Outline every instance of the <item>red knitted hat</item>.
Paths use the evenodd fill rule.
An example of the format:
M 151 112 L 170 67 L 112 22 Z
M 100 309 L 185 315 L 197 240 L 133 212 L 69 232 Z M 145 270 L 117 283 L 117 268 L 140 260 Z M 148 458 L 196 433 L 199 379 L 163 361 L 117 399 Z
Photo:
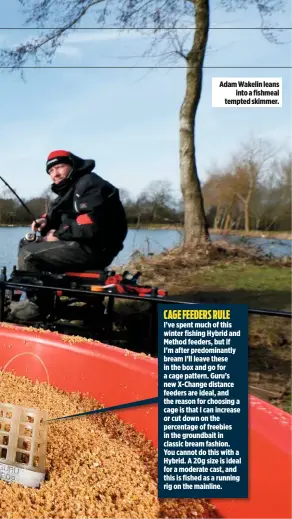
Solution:
M 58 150 L 50 153 L 47 159 L 46 165 L 46 169 L 47 173 L 49 173 L 49 169 L 54 166 L 58 164 L 68 164 L 74 167 L 74 163 L 70 152 L 63 150 Z

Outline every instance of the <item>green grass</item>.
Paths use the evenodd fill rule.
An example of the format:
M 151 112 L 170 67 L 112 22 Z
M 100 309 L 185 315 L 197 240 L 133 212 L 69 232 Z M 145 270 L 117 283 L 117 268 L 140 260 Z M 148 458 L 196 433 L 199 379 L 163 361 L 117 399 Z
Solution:
M 226 265 L 216 264 L 217 265 L 188 270 L 180 275 L 169 276 L 169 280 L 162 285 L 168 289 L 170 295 L 184 297 L 188 300 L 199 300 L 203 302 L 247 304 L 252 308 L 283 310 L 291 310 L 291 298 L 290 294 L 291 280 L 290 269 L 272 266 L 233 264 Z
M 251 265 L 244 265 L 219 265 L 212 271 L 202 271 L 202 276 L 198 273 L 201 283 L 214 283 L 218 286 L 231 289 L 242 289 L 246 290 L 250 289 L 263 290 L 272 290 L 277 292 L 289 289 L 291 282 L 291 275 L 289 269 L 276 267 Z
M 282 407 L 286 412 L 291 413 L 291 390 L 290 393 L 283 399 L 282 403 Z
M 178 291 L 178 286 L 170 286 L 170 294 L 180 293 L 180 299 L 211 303 L 223 303 L 248 304 L 248 308 L 259 309 L 291 310 L 291 268 L 276 266 L 245 264 L 235 263 L 233 264 L 217 264 L 200 268 L 195 272 L 189 271 Z M 278 398 L 277 397 L 289 379 L 291 372 L 291 320 L 287 318 L 267 316 L 250 315 L 248 336 L 249 340 L 249 367 L 250 385 L 257 389 L 255 395 L 269 401 L 291 413 L 291 394 Z
M 289 413 L 291 413 L 291 390 L 283 399 L 281 403 L 281 405 L 282 409 Z
M 209 252 L 201 248 L 185 249 L 178 248 L 157 256 L 141 258 L 127 266 L 128 271 L 141 270 L 143 274 L 141 282 L 165 288 L 171 297 L 184 301 L 221 304 L 247 304 L 250 309 L 260 309 L 291 310 L 291 267 L 288 261 L 284 262 L 267 258 L 254 257 L 250 251 L 216 242 Z M 250 315 L 248 335 L 249 341 L 249 368 L 250 384 L 254 389 L 254 394 L 270 401 L 287 410 L 290 408 L 291 395 L 279 397 L 283 392 L 291 375 L 291 318 L 282 317 Z M 132 337 L 141 336 L 142 319 L 138 312 L 137 303 L 120 303 L 129 316 L 129 325 L 133 330 Z
M 220 293 L 221 300 L 237 303 L 247 303 L 251 307 L 256 305 L 261 308 L 289 310 L 291 307 L 291 298 L 290 294 L 291 280 L 290 268 L 282 268 L 270 266 L 230 264 L 232 265 L 217 265 L 213 268 L 203 268 L 192 275 L 189 273 L 189 281 L 192 285 L 181 287 L 182 292 L 187 288 L 187 292 L 193 292 L 195 297 L 195 291 L 209 293 L 210 299 L 213 293 L 218 296 Z

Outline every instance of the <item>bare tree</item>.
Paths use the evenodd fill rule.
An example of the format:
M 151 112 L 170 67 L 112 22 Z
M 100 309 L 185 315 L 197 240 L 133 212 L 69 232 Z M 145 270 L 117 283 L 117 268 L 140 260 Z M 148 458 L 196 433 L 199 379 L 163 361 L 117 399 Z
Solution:
M 276 222 L 278 227 L 291 230 L 292 218 L 292 206 L 291 202 L 292 186 L 292 153 L 288 152 L 282 160 L 278 160 L 273 163 L 274 180 L 270 208 L 270 217 L 271 221 L 269 224 L 270 226 L 275 224 Z
M 173 189 L 171 183 L 168 181 L 161 180 L 157 181 L 154 181 L 149 184 L 144 191 L 148 198 L 150 203 L 152 215 L 152 219 L 153 223 L 157 220 L 157 217 L 161 216 L 162 213 L 168 213 L 170 208 L 175 206 L 175 204 L 173 199 L 172 190 Z
M 291 229 L 291 193 L 292 171 L 292 154 L 288 153 L 281 158 L 274 159 L 276 151 L 271 141 L 258 139 L 251 139 L 242 145 L 241 149 L 234 153 L 232 160 L 228 162 L 226 166 L 219 169 L 215 165 L 208 173 L 208 177 L 203 186 L 203 192 L 205 209 L 215 229 L 222 229 L 227 230 L 241 228 L 243 222 L 246 232 L 251 229 L 262 230 L 278 229 L 287 230 Z
M 275 148 L 270 141 L 258 138 L 258 139 L 251 138 L 249 141 L 242 145 L 242 149 L 240 151 L 233 159 L 233 175 L 236 181 L 236 195 L 241 202 L 244 208 L 245 227 L 245 231 L 250 231 L 250 217 L 252 198 L 256 192 L 259 183 L 263 183 L 268 178 L 273 158 L 275 155 Z
M 119 188 L 119 195 L 122 202 L 124 206 L 131 204 L 132 202 L 131 194 L 130 194 L 129 190 L 123 188 Z
M 217 168 L 213 171 L 209 172 L 208 178 L 203 187 L 203 192 L 205 209 L 210 211 L 213 207 L 214 217 L 214 224 L 213 222 L 214 229 L 230 229 L 232 225 L 232 219 L 236 203 L 235 185 L 234 178 L 231 171 L 228 167 L 221 170 Z
M 32 57 L 38 65 L 44 57 L 50 61 L 72 28 L 76 28 L 89 11 L 95 14 L 97 27 L 102 27 L 107 23 L 120 29 L 133 29 L 148 28 L 153 37 L 148 54 L 152 55 L 160 44 L 163 50 L 161 58 L 168 61 L 174 58 L 184 58 L 186 66 L 186 86 L 184 98 L 180 110 L 179 132 L 180 136 L 180 174 L 181 186 L 184 202 L 184 243 L 193 245 L 207 243 L 209 236 L 196 160 L 195 135 L 195 121 L 202 90 L 203 68 L 209 34 L 210 0 L 34 0 L 19 0 L 27 15 L 26 24 L 34 24 L 43 29 L 46 23 L 53 28 L 46 31 L 38 38 L 26 42 L 13 49 L 3 49 L 0 53 L 0 65 L 15 70 L 21 70 L 27 61 Z M 279 10 L 285 5 L 285 0 L 217 0 L 218 4 L 229 10 L 245 8 L 256 4 L 263 21 L 262 31 L 270 41 L 275 41 L 268 18 L 274 11 Z M 190 28 L 190 33 L 181 37 L 181 28 Z M 186 45 L 190 35 L 190 45 Z

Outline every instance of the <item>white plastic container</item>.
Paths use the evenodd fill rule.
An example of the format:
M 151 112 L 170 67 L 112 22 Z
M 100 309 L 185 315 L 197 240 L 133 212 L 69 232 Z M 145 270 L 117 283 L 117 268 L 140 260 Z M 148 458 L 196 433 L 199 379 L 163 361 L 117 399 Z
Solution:
M 0 402 L 0 479 L 10 483 L 15 482 L 29 487 L 38 488 L 45 478 L 45 469 L 47 442 L 47 413 L 36 409 L 17 406 Z

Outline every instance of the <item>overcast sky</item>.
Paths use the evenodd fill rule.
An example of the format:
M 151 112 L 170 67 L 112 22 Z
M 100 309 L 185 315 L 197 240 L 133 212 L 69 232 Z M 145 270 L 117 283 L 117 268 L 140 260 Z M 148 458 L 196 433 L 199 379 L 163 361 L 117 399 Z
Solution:
M 72 68 L 25 70 L 25 84 L 17 72 L 1 71 L 0 124 L 1 173 L 23 197 L 36 196 L 49 185 L 49 178 L 44 171 L 47 154 L 54 149 L 67 149 L 84 158 L 93 158 L 96 162 L 96 172 L 116 185 L 136 195 L 153 180 L 162 179 L 170 180 L 175 190 L 179 190 L 179 156 L 178 149 L 179 109 L 184 96 L 185 72 L 184 68 L 147 70 L 114 68 L 135 65 L 141 66 L 156 63 L 139 57 L 147 47 L 148 37 L 134 32 L 119 36 L 113 30 L 87 30 L 72 31 L 54 58 L 52 65 L 60 67 L 78 67 L 84 65 L 114 67 L 90 69 Z M 252 9 L 227 14 L 218 8 L 212 13 L 211 26 L 221 28 L 210 32 L 209 45 L 205 65 L 211 67 L 204 70 L 203 92 L 199 108 L 196 129 L 197 156 L 200 180 L 205 181 L 208 169 L 214 164 L 223 165 L 241 143 L 252 134 L 291 144 L 291 69 L 285 68 L 291 65 L 291 44 L 275 45 L 268 42 L 259 30 L 239 29 L 231 31 L 230 27 L 259 27 L 261 23 L 257 11 Z M 216 76 L 237 77 L 283 77 L 283 108 L 263 108 L 212 108 L 211 78 Z M 2 0 L 0 6 L 1 28 L 22 27 L 24 22 L 17 0 Z M 38 31 L 0 29 L 0 47 L 9 47 L 37 35 Z M 82 25 L 94 27 L 94 20 L 89 13 Z M 287 12 L 284 18 L 276 17 L 278 23 L 288 27 Z M 280 36 L 284 42 L 289 40 L 286 33 Z M 176 65 L 183 66 L 185 62 L 179 61 Z

